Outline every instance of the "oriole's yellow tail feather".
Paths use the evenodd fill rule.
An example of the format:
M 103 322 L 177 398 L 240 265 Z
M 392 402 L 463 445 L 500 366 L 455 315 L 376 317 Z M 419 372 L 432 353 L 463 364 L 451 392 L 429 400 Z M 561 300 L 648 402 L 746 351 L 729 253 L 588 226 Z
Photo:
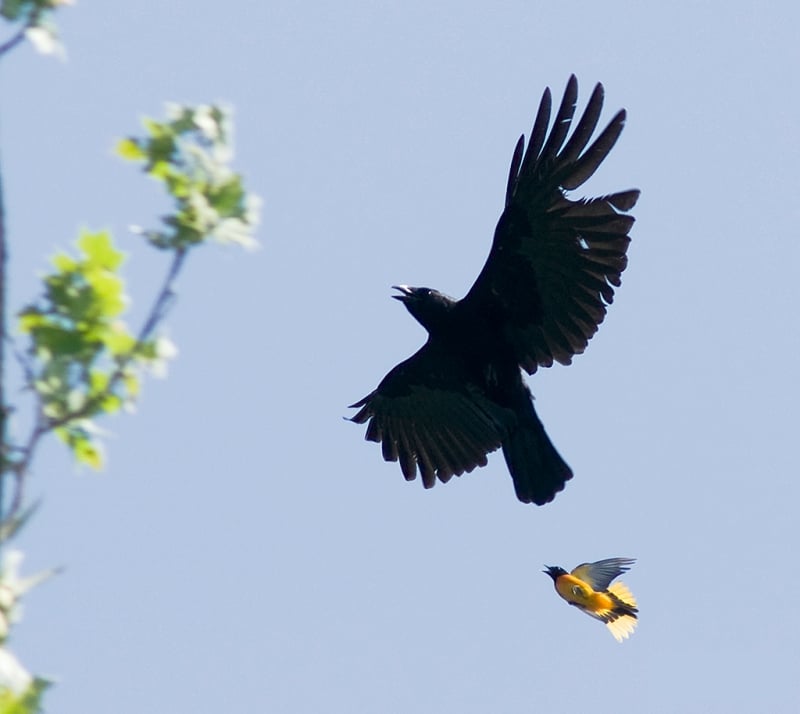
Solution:
M 614 595 L 625 604 L 635 608 L 638 607 L 636 600 L 626 585 L 622 582 L 615 582 L 608 587 L 608 591 Z
M 623 615 L 612 622 L 608 622 L 606 626 L 617 641 L 620 642 L 629 637 L 634 631 L 638 622 L 637 619 L 629 615 Z
M 607 622 L 607 627 L 618 642 L 622 642 L 624 639 L 629 637 L 634 631 L 638 622 L 636 617 L 637 601 L 625 584 L 621 582 L 615 582 L 609 586 L 608 591 L 621 604 L 615 607 L 613 613 L 618 615 L 613 621 Z M 632 611 L 628 613 L 624 612 L 628 607 Z

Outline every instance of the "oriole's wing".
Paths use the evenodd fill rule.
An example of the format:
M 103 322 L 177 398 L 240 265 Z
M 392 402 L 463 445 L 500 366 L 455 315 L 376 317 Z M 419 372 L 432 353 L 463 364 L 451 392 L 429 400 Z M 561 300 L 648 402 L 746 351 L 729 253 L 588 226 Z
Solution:
M 604 91 L 601 84 L 596 85 L 584 112 L 568 141 L 567 136 L 575 114 L 578 82 L 573 75 L 570 79 L 549 136 L 547 130 L 551 109 L 551 96 L 548 88 L 542 98 L 526 151 L 523 137 L 518 141 L 511 164 L 504 211 L 498 223 L 489 257 L 476 281 L 462 302 L 465 307 L 503 322 L 520 364 L 530 375 L 540 366 L 551 366 L 554 361 L 569 365 L 574 354 L 582 353 L 603 320 L 627 263 L 628 233 L 635 219 L 625 213 L 634 207 L 640 192 L 629 190 L 595 198 L 572 201 L 564 193 L 579 187 L 592 175 L 613 147 L 624 126 L 626 113 L 622 109 L 588 148 L 602 109 Z
M 372 393 L 351 407 L 362 407 L 351 420 L 357 423 L 368 422 L 366 439 L 382 444 L 383 456 L 386 461 L 399 461 L 405 480 L 414 480 L 418 468 L 425 488 L 433 487 L 437 476 L 442 482 L 487 463 L 486 455 L 500 446 L 517 419 L 513 412 L 499 407 L 483 397 L 456 360 L 442 353 L 442 349 L 430 340 L 417 353 L 391 370 Z
M 625 558 L 610 558 L 591 563 L 583 563 L 572 570 L 570 574 L 588 584 L 596 591 L 603 591 L 607 590 L 612 580 L 630 569 L 629 566 L 635 563 L 635 559 Z

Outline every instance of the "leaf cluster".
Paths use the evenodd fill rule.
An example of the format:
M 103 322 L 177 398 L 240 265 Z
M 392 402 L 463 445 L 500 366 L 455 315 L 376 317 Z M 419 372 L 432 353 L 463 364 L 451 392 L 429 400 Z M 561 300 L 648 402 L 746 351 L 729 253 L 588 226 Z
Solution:
M 211 239 L 251 247 L 256 244 L 252 234 L 258 220 L 258 199 L 244 191 L 242 177 L 231 169 L 230 120 L 228 112 L 216 106 L 170 106 L 166 122 L 145 119 L 146 136 L 121 140 L 117 152 L 128 160 L 143 162 L 145 172 L 162 183 L 174 202 L 174 210 L 162 219 L 165 229 L 139 232 L 153 245 L 172 254 L 172 263 L 165 283 L 138 335 L 132 334 L 121 317 L 128 303 L 120 270 L 124 258 L 108 232 L 83 232 L 78 240 L 78 256 L 60 252 L 51 259 L 54 270 L 43 279 L 43 295 L 19 314 L 19 327 L 30 339 L 27 355 L 28 386 L 36 393 L 39 404 L 38 436 L 53 430 L 68 445 L 77 461 L 99 469 L 103 462 L 98 430 L 92 419 L 102 414 L 111 414 L 134 401 L 140 390 L 140 375 L 145 367 L 158 372 L 175 350 L 167 339 L 153 336 L 173 298 L 173 283 L 189 250 Z M 23 449 L 20 463 L 27 468 L 28 453 Z
M 120 316 L 127 304 L 123 281 L 118 271 L 124 260 L 123 253 L 116 249 L 108 232 L 83 232 L 77 243 L 79 254 L 77 258 L 61 251 L 51 259 L 55 270 L 43 278 L 44 292 L 40 299 L 22 310 L 19 317 L 19 328 L 30 337 L 29 356 L 29 383 L 39 397 L 42 417 L 70 447 L 78 461 L 99 469 L 103 462 L 90 419 L 101 413 L 114 413 L 139 394 L 139 380 L 136 365 L 157 359 L 156 340 L 137 340 Z
M 165 226 L 163 230 L 142 232 L 154 246 L 163 249 L 185 249 L 212 238 L 224 243 L 236 243 L 249 248 L 256 246 L 252 236 L 258 217 L 258 200 L 245 192 L 240 175 L 231 170 L 231 130 L 229 112 L 215 105 L 202 105 L 198 107 L 171 105 L 168 109 L 168 121 L 161 122 L 146 118 L 143 122 L 149 136 L 142 138 L 126 138 L 118 143 L 117 152 L 125 159 L 144 163 L 144 171 L 153 178 L 163 183 L 175 204 L 174 212 L 162 219 Z

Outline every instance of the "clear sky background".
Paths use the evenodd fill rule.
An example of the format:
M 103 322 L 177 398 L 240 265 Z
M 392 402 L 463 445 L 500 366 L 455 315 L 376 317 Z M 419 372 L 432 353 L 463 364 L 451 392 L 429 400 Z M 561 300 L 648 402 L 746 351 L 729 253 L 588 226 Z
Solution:
M 800 6 L 795 2 L 338 2 L 83 1 L 58 16 L 70 57 L 66 65 L 21 48 L 3 63 L 0 133 L 12 246 L 12 295 L 16 306 L 31 298 L 48 255 L 73 241 L 80 226 L 111 228 L 127 250 L 135 324 L 167 266 L 125 230 L 130 223 L 152 226 L 166 206 L 155 185 L 111 155 L 114 139 L 138 131 L 141 115 L 162 116 L 163 101 L 226 101 L 236 108 L 238 167 L 264 202 L 260 253 L 213 247 L 192 257 L 167 329 L 181 351 L 166 381 L 149 381 L 137 414 L 108 420 L 110 464 L 104 474 L 77 471 L 58 443 L 43 449 L 36 463 L 32 494 L 44 494 L 45 505 L 22 539 L 28 572 L 60 563 L 67 571 L 32 594 L 11 645 L 28 667 L 59 680 L 46 705 L 58 714 L 170 712 L 403 713 L 566 712 L 796 712 L 800 698 L 798 390 L 798 225 Z M 630 115 L 619 144 L 581 194 L 641 188 L 628 269 L 605 324 L 573 366 L 540 371 L 530 382 L 541 418 L 576 476 L 554 503 L 542 508 L 517 503 L 503 459 L 428 492 L 403 477 L 344 415 L 392 366 L 421 346 L 425 332 L 389 295 L 391 284 L 431 285 L 460 298 L 475 279 L 488 251 L 516 138 L 529 130 L 544 86 L 559 96 L 573 71 L 579 79 L 581 109 L 595 81 L 606 85 L 605 122 L 622 106 Z M 559 601 L 542 565 L 572 566 L 612 555 L 639 558 L 626 580 L 642 606 L 639 630 L 620 646 L 602 626 Z

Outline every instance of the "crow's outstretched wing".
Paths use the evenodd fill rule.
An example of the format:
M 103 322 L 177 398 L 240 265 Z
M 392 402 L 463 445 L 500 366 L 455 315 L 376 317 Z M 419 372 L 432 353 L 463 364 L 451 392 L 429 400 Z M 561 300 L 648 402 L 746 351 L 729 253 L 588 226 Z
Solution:
M 414 480 L 418 468 L 425 488 L 433 487 L 437 477 L 443 482 L 487 463 L 486 455 L 500 447 L 517 420 L 514 413 L 493 403 L 484 397 L 461 368 L 458 360 L 446 356 L 430 339 L 417 353 L 391 370 L 372 393 L 352 406 L 361 408 L 351 420 L 360 424 L 369 421 L 365 439 L 382 444 L 383 457 L 387 461 L 399 461 L 405 480 Z
M 591 563 L 584 563 L 578 566 L 571 571 L 572 575 L 587 583 L 596 591 L 602 591 L 607 590 L 612 580 L 625 572 L 629 571 L 629 566 L 635 562 L 635 559 L 625 558 L 610 558 Z
M 596 85 L 583 115 L 567 139 L 576 110 L 577 80 L 571 76 L 549 135 L 547 131 L 551 110 L 551 96 L 548 88 L 542 98 L 526 151 L 523 135 L 516 146 L 510 169 L 505 209 L 498 223 L 489 257 L 477 280 L 461 302 L 461 307 L 502 322 L 521 366 L 531 375 L 540 366 L 551 366 L 554 361 L 569 365 L 574 354 L 582 353 L 603 320 L 627 263 L 628 233 L 635 219 L 625 213 L 634 207 L 640 192 L 630 190 L 590 199 L 570 200 L 565 192 L 578 188 L 590 177 L 612 149 L 624 126 L 625 110 L 619 111 L 592 144 L 588 143 L 596 128 L 605 95 L 601 84 Z

